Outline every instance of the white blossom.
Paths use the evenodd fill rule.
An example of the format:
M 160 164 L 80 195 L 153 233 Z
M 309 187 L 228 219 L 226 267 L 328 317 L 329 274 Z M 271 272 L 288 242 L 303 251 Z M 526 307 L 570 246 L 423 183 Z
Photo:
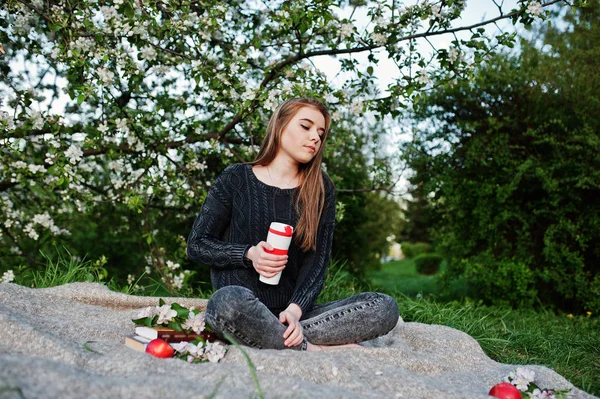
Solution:
M 33 223 L 28 223 L 23 230 L 28 236 L 34 240 L 38 240 L 39 236 L 39 235 L 33 228 Z
M 343 116 L 343 114 L 339 111 L 334 111 L 331 115 L 332 120 L 337 121 L 341 120 Z
M 188 315 L 188 318 L 182 326 L 185 329 L 190 329 L 196 333 L 196 334 L 200 334 L 205 328 L 205 324 L 204 311 L 197 314 L 195 314 L 191 310 Z
M 80 148 L 75 145 L 72 145 L 65 151 L 64 155 L 68 158 L 70 163 L 74 165 L 82 159 L 83 153 Z
M 103 15 L 106 22 L 110 22 L 110 21 L 118 16 L 118 11 L 115 7 L 109 6 L 101 6 L 101 11 Z
M 174 287 L 178 289 L 182 289 L 183 287 L 184 279 L 184 275 L 185 274 L 181 273 L 180 274 L 173 277 L 172 283 Z
M 16 33 L 18 33 L 24 35 L 28 33 L 31 27 L 30 25 L 30 21 L 31 19 L 29 15 L 24 15 L 18 14 L 15 18 L 13 26 Z
M 226 351 L 223 345 L 218 342 L 206 342 L 205 355 L 209 362 L 214 363 L 218 362 L 220 359 L 224 357 Z
M 543 9 L 541 3 L 540 3 L 536 1 L 532 1 L 528 6 L 527 8 L 527 12 L 533 16 L 536 17 L 540 15 L 542 13 Z
M 9 271 L 4 272 L 1 279 L 0 278 L 0 283 L 9 283 L 13 281 L 14 281 L 15 277 L 14 272 L 11 270 L 7 270 Z
M 12 163 L 11 162 L 11 167 L 15 169 L 20 169 L 27 168 L 28 164 L 24 162 L 19 160 L 20 161 L 16 161 Z
M 354 114 L 358 116 L 359 116 L 362 114 L 363 110 L 363 103 L 360 101 L 358 101 L 351 104 L 350 111 Z
M 344 40 L 349 37 L 351 37 L 354 33 L 354 27 L 352 23 L 342 23 L 340 27 L 340 37 L 343 41 Z
M 54 222 L 50 215 L 49 216 L 48 212 L 44 212 L 43 214 L 36 214 L 33 218 L 33 223 L 39 224 L 40 225 L 46 228 L 50 228 L 54 226 Z
M 98 68 L 97 71 L 98 74 L 100 79 L 105 86 L 110 85 L 113 81 L 114 77 L 114 73 L 111 71 L 105 68 Z
M 533 370 L 521 367 L 518 367 L 517 369 L 509 373 L 509 374 L 505 379 L 505 381 L 509 382 L 515 386 L 515 387 L 521 391 L 527 391 L 529 384 L 533 382 L 535 378 L 535 373 Z
M 28 170 L 32 173 L 45 173 L 46 171 L 45 167 L 42 165 L 29 164 L 28 166 Z
M 173 261 L 168 260 L 166 263 L 168 269 L 173 271 L 174 270 L 178 269 L 180 266 L 180 264 L 172 262 Z
M 141 58 L 150 61 L 156 60 L 157 56 L 157 53 L 153 46 L 149 46 L 151 45 L 147 45 L 141 49 L 142 53 Z
M 421 69 L 423 70 L 418 71 L 416 79 L 417 82 L 421 84 L 426 84 L 430 82 L 431 80 L 428 75 L 426 70 Z
M 44 1 L 42 0 L 32 0 L 31 3 L 32 6 L 37 9 L 40 10 L 44 8 Z
M 117 129 L 125 133 L 129 133 L 129 129 L 127 125 L 127 119 L 123 118 L 117 118 L 115 121 L 115 122 Z
M 106 122 L 104 122 L 98 126 L 98 131 L 102 133 L 102 134 L 106 134 L 109 130 L 108 125 L 107 126 Z
M 40 112 L 36 111 L 35 111 L 31 113 L 30 112 L 29 117 L 32 123 L 32 129 L 40 129 L 44 126 L 44 121 L 42 117 Z
M 79 37 L 72 45 L 72 49 L 76 49 L 80 51 L 81 53 L 85 54 L 93 50 L 94 46 L 95 43 L 93 39 L 86 37 Z
M 385 34 L 381 33 L 373 33 L 371 36 L 371 37 L 375 44 L 379 45 L 383 45 L 386 44 L 387 40 L 387 36 Z
M 443 7 L 439 4 L 432 4 L 430 7 L 430 9 L 431 15 L 435 17 L 436 18 L 440 18 L 441 16 L 441 7 Z
M 289 19 L 289 13 L 285 10 L 277 10 L 275 14 L 276 16 L 285 20 Z
M 136 317 L 137 319 L 144 318 L 153 317 L 158 314 L 158 307 L 152 306 L 151 307 L 147 307 L 139 311 L 138 315 Z
M 158 312 L 159 317 L 157 321 L 157 324 L 167 324 L 171 321 L 173 317 L 177 316 L 177 311 L 173 310 L 170 305 L 166 304 L 158 308 L 159 314 Z
M 448 61 L 449 59 L 450 63 L 454 63 L 458 60 L 462 60 L 463 57 L 461 51 L 457 48 L 453 46 L 449 48 L 448 53 Z

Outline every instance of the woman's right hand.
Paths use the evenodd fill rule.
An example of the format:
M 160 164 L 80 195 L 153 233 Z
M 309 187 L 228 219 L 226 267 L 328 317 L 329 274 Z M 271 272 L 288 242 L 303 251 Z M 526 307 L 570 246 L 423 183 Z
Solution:
M 272 245 L 264 241 L 260 241 L 256 246 L 251 246 L 247 253 L 247 257 L 252 260 L 253 266 L 258 273 L 264 277 L 269 278 L 273 277 L 278 273 L 284 269 L 288 259 L 288 255 L 276 255 L 266 252 L 274 249 Z

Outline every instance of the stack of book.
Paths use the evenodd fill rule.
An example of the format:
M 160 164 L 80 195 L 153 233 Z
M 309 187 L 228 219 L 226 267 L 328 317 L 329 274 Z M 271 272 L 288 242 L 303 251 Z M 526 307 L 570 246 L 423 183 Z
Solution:
M 172 346 L 181 342 L 182 341 L 192 341 L 200 336 L 207 341 L 213 341 L 214 339 L 213 333 L 207 332 L 201 332 L 200 334 L 192 333 L 188 334 L 165 327 L 154 327 L 136 326 L 134 334 L 125 337 L 125 345 L 137 351 L 145 352 L 147 344 L 154 339 L 159 338 L 171 344 Z

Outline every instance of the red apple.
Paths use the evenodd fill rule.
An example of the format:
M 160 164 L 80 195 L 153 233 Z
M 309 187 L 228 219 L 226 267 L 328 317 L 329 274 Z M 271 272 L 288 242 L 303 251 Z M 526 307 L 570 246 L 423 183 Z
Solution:
M 156 357 L 161 358 L 168 358 L 173 357 L 174 353 L 174 349 L 170 345 L 170 344 L 165 341 L 161 339 L 154 339 L 148 343 L 146 348 L 146 352 Z
M 501 399 L 522 399 L 521 392 L 512 384 L 507 382 L 503 382 L 495 385 L 491 389 L 488 394 L 491 396 Z

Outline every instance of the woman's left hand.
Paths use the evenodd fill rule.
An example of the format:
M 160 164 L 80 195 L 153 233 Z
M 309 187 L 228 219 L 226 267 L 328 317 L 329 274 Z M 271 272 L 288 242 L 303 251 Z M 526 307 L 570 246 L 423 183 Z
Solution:
M 299 306 L 293 303 L 287 307 L 287 309 L 280 313 L 279 318 L 280 322 L 288 325 L 288 326 L 283 335 L 284 340 L 284 345 L 288 347 L 292 347 L 300 345 L 304 339 L 302 326 L 300 323 L 302 312 Z

